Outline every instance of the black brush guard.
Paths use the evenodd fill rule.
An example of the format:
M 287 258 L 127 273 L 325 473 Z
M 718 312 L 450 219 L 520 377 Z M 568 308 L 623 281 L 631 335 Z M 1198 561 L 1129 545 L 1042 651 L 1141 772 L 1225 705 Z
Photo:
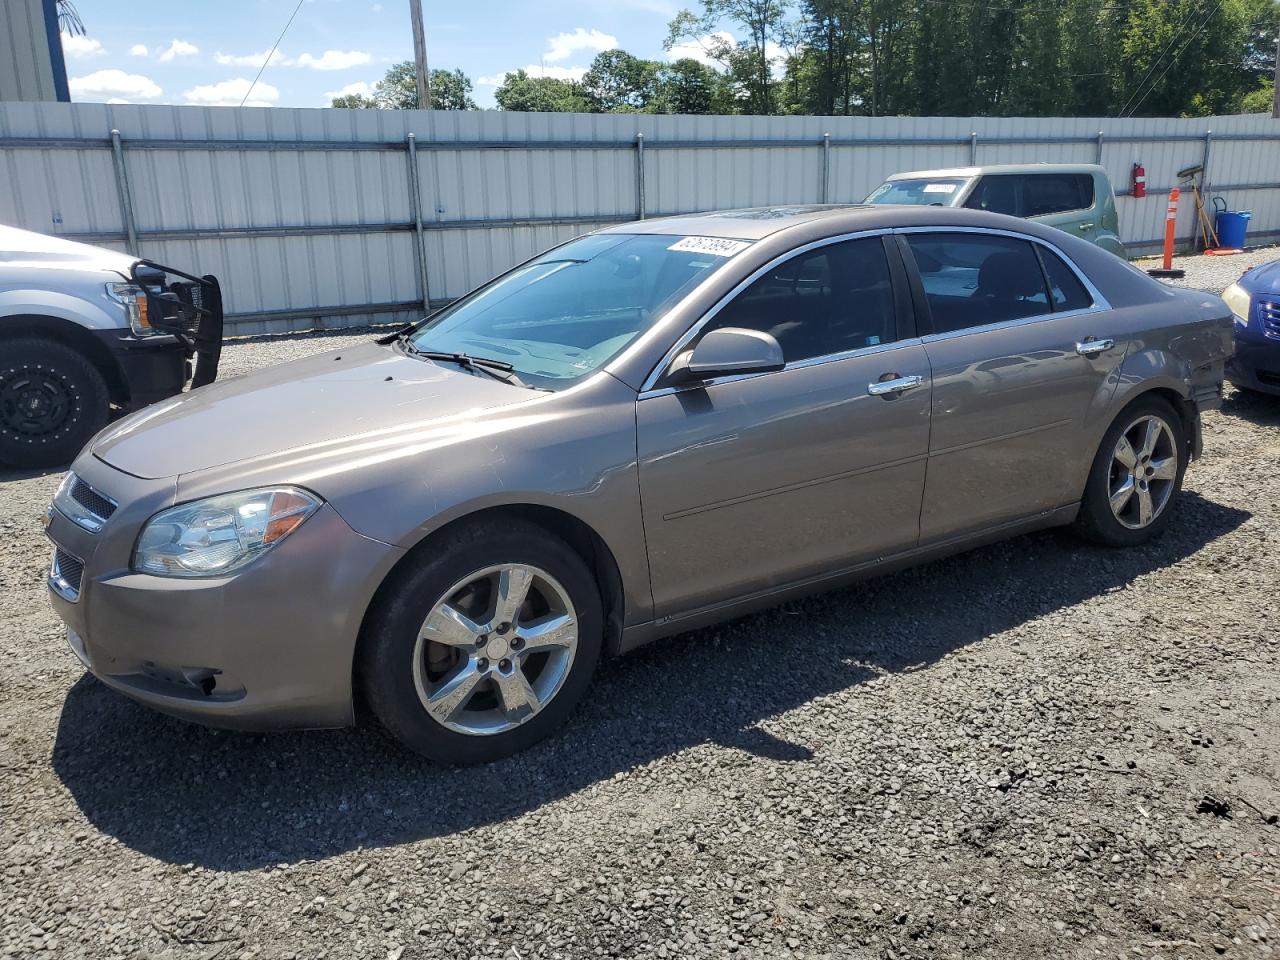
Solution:
M 223 339 L 224 318 L 222 297 L 218 279 L 211 275 L 199 277 L 147 260 L 138 260 L 132 265 L 130 281 L 145 292 L 149 322 L 154 329 L 175 336 L 185 347 L 188 358 L 195 358 L 195 366 L 191 387 L 196 388 L 212 383 L 216 379 Z M 181 279 L 169 280 L 170 274 Z

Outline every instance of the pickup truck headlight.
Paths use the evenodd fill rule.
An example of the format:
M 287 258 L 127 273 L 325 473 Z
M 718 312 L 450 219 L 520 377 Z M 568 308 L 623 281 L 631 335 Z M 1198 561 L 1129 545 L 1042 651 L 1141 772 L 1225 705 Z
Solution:
M 224 575 L 244 566 L 279 543 L 316 511 L 322 503 L 315 495 L 294 487 L 274 487 L 212 497 L 172 507 L 157 514 L 148 521 L 139 537 L 131 565 L 136 572 L 169 577 L 214 577 Z
M 130 326 L 134 334 L 140 337 L 158 335 L 162 333 L 151 326 L 148 315 L 148 305 L 145 291 L 140 286 L 129 283 L 111 283 L 106 285 L 107 294 L 113 300 L 124 306 Z
M 1248 327 L 1251 304 L 1251 294 L 1237 283 L 1233 283 L 1223 292 L 1222 297 L 1234 314 L 1237 324 L 1243 327 Z

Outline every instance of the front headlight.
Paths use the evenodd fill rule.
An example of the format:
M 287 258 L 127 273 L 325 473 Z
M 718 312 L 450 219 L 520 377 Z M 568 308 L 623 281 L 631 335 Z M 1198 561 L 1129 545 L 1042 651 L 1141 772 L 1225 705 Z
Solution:
M 139 286 L 129 283 L 111 283 L 106 285 L 107 294 L 112 299 L 124 306 L 130 327 L 136 336 L 150 336 L 162 333 L 152 328 L 148 315 L 148 305 L 145 291 Z
M 134 571 L 160 576 L 181 577 L 204 577 L 221 576 L 242 567 L 280 542 L 317 510 L 322 502 L 314 495 L 295 487 L 276 487 L 218 496 L 180 505 L 160 512 L 149 520 L 138 539 L 132 562 Z
M 1237 283 L 1233 283 L 1223 292 L 1222 297 L 1234 314 L 1237 324 L 1247 328 L 1251 309 L 1251 294 Z

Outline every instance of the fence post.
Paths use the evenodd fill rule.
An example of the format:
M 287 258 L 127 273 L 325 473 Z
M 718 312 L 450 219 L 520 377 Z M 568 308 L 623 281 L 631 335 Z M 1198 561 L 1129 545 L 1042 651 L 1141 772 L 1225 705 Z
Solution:
M 125 165 L 121 135 L 118 129 L 111 129 L 111 135 L 113 158 L 113 166 L 122 218 L 127 238 L 127 251 L 134 256 L 138 256 L 138 244 L 129 182 Z
M 1095 162 L 1098 166 L 1102 165 L 1103 154 L 1104 132 L 1100 130 L 1097 135 L 1096 155 Z
M 635 141 L 636 145 L 636 197 L 637 219 L 642 220 L 646 218 L 645 173 L 644 158 L 644 137 L 643 133 L 637 133 Z
M 421 208 L 419 173 L 415 133 L 408 133 L 407 140 L 408 172 L 410 201 L 413 208 L 415 232 L 415 263 L 419 274 L 423 307 L 426 315 L 431 312 L 425 244 L 425 238 Z
M 824 132 L 822 144 L 822 161 L 820 202 L 824 204 L 829 202 L 830 141 L 831 136 L 829 132 Z
M 977 131 L 972 131 L 970 139 L 970 166 L 977 166 L 978 136 Z

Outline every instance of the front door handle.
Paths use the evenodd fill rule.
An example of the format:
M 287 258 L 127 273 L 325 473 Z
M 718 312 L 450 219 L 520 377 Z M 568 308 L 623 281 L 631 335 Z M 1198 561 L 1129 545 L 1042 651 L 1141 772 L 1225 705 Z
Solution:
M 1078 225 L 1078 230 L 1085 231 L 1093 229 L 1096 225 L 1093 223 L 1082 223 Z
M 913 375 L 904 377 L 888 375 L 892 378 L 871 383 L 867 387 L 868 394 L 874 396 L 892 396 L 901 394 L 919 386 L 925 381 L 921 375 Z
M 1090 339 L 1077 343 L 1075 348 L 1077 353 L 1082 356 L 1089 357 L 1096 356 L 1114 347 L 1116 342 L 1112 339 Z

